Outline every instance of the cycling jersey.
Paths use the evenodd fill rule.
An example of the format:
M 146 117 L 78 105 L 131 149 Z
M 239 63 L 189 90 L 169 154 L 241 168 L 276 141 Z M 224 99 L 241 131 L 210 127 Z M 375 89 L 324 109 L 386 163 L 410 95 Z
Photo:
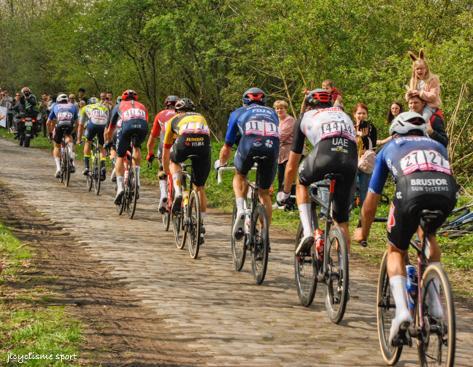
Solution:
M 176 114 L 175 110 L 171 109 L 164 109 L 166 110 L 161 110 L 156 116 L 154 120 L 153 125 L 151 132 L 151 136 L 156 139 L 159 135 L 162 141 L 163 140 L 166 129 L 166 122 L 176 115 Z
M 191 135 L 201 135 L 210 136 L 210 131 L 207 122 L 201 114 L 193 112 L 185 112 L 187 113 L 177 115 L 167 122 L 167 124 L 164 139 L 164 148 L 169 149 L 171 147 L 178 136 Z
M 58 125 L 65 123 L 73 124 L 78 118 L 78 113 L 77 108 L 74 104 L 70 103 L 55 103 L 49 115 L 49 120 L 56 120 Z
M 145 121 L 147 124 L 148 118 L 148 112 L 145 106 L 139 102 L 132 100 L 130 101 L 121 101 L 120 104 L 115 106 L 112 113 L 110 124 L 113 127 L 117 126 L 120 120 L 122 125 L 133 121 L 140 120 Z
M 81 110 L 80 122 L 83 126 L 88 122 L 97 125 L 104 126 L 107 124 L 109 117 L 109 111 L 108 107 L 101 103 L 95 103 L 97 104 L 92 104 L 84 106 Z
M 389 173 L 394 177 L 396 188 L 387 223 L 388 237 L 389 242 L 401 250 L 406 250 L 409 245 L 410 239 L 417 229 L 420 221 L 420 214 L 423 209 L 436 210 L 441 210 L 443 214 L 438 220 L 430 225 L 430 230 L 435 231 L 443 222 L 455 206 L 457 185 L 452 175 L 446 149 L 442 144 L 427 137 L 406 136 L 395 138 L 386 145 L 377 156 L 373 173 L 369 187 L 369 191 L 377 194 L 381 193 Z

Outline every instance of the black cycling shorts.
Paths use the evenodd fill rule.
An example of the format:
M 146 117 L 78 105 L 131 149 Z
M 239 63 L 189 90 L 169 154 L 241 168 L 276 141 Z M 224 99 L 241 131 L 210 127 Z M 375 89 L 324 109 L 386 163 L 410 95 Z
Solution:
M 436 222 L 432 223 L 430 228 L 433 234 L 439 228 L 456 205 L 456 199 L 457 185 L 453 177 L 444 173 L 432 172 L 416 172 L 407 176 L 400 177 L 397 182 L 395 195 L 391 205 L 387 223 L 388 241 L 394 246 L 401 250 L 407 250 L 412 236 L 416 231 L 420 223 L 420 215 L 422 210 L 440 210 L 444 213 Z
M 104 142 L 104 137 L 105 125 L 99 125 L 88 122 L 84 135 L 87 139 L 87 141 L 91 142 L 94 138 L 96 135 L 98 138 L 98 144 L 102 146 L 103 146 Z
M 73 130 L 73 123 L 69 122 L 59 122 L 55 127 L 53 134 L 53 139 L 56 144 L 61 144 L 63 137 L 66 136 L 71 135 Z
M 178 164 L 190 159 L 192 164 L 192 173 L 193 175 L 192 180 L 196 186 L 204 186 L 209 175 L 211 167 L 211 154 L 210 139 L 208 135 L 196 134 L 180 135 L 174 143 L 171 149 L 170 156 L 170 160 L 174 163 Z
M 358 157 L 356 144 L 348 139 L 340 137 L 335 137 L 320 141 L 317 145 L 302 162 L 299 168 L 299 181 L 302 185 L 307 186 L 318 181 L 323 180 L 325 175 L 330 173 L 343 175 L 337 179 L 334 190 L 333 213 L 334 219 L 339 223 L 349 222 L 349 210 L 355 188 L 355 180 L 357 171 Z
M 122 158 L 125 156 L 127 151 L 130 146 L 131 140 L 134 135 L 135 137 L 135 148 L 141 148 L 141 145 L 145 139 L 148 131 L 148 125 L 146 121 L 142 120 L 130 120 L 123 123 L 122 127 L 117 134 L 117 155 Z
M 264 159 L 258 162 L 258 187 L 265 190 L 270 188 L 274 180 L 277 170 L 279 150 L 279 138 L 269 137 L 245 137 L 240 140 L 234 160 L 234 165 L 238 173 L 244 176 L 246 176 L 255 163 L 255 157 L 264 157 Z

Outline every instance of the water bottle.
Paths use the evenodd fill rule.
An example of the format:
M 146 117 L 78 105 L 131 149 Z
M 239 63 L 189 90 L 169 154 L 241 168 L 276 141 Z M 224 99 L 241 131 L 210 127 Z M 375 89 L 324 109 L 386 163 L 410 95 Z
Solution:
M 408 297 L 408 306 L 410 311 L 413 311 L 415 307 L 415 301 L 417 293 L 417 274 L 416 267 L 412 265 L 406 265 L 406 272 L 407 274 L 406 285 Z
M 324 231 L 318 228 L 314 231 L 314 237 L 316 249 L 318 255 L 318 259 L 321 260 L 323 259 L 324 247 Z

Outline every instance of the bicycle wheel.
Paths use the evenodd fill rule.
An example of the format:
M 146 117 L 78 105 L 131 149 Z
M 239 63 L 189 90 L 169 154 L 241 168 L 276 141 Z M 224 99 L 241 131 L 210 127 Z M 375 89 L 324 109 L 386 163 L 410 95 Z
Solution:
M 137 196 L 138 190 L 138 184 L 136 176 L 133 168 L 130 168 L 128 182 L 129 182 L 128 187 L 128 193 L 127 198 L 128 204 L 127 209 L 128 215 L 130 219 L 133 219 L 136 209 L 136 207 L 138 195 Z
M 70 182 L 70 177 L 71 171 L 70 173 L 71 166 L 69 154 L 69 149 L 67 145 L 64 150 L 64 163 L 63 161 L 64 167 L 64 173 L 63 171 L 64 177 L 63 182 L 66 187 L 68 187 Z
M 171 216 L 169 212 L 170 211 L 168 211 L 163 214 L 162 215 L 162 221 L 164 228 L 165 231 L 169 231 L 169 229 L 171 221 Z
M 246 254 L 246 235 L 240 240 L 236 240 L 232 232 L 231 239 L 231 246 L 233 263 L 236 271 L 241 271 L 245 262 Z M 236 219 L 237 209 L 235 202 L 234 204 L 232 218 L 231 232 L 233 231 L 233 227 Z
M 325 304 L 328 315 L 331 321 L 337 324 L 342 320 L 346 309 L 346 305 L 348 301 L 349 281 L 349 274 L 348 251 L 347 245 L 344 236 L 338 227 L 332 227 L 327 238 L 329 242 L 324 246 L 328 246 L 325 253 L 327 264 L 328 275 L 327 282 L 327 292 Z
M 65 161 L 66 163 L 65 157 L 65 153 L 64 148 L 61 148 L 60 157 L 60 174 L 61 174 L 59 179 L 60 183 L 64 183 L 65 173 L 66 168 Z
M 186 226 L 188 248 L 191 258 L 196 259 L 199 253 L 200 237 L 201 224 L 202 224 L 200 208 L 200 201 L 197 192 L 193 190 L 190 195 L 186 219 L 188 222 Z
M 183 243 L 182 239 L 183 235 L 182 226 L 182 215 L 180 211 L 179 213 L 171 214 L 171 220 L 173 227 L 173 233 L 174 233 L 176 248 L 181 249 L 184 247 L 185 243 Z
M 401 355 L 403 346 L 401 345 L 395 347 L 389 344 L 389 336 L 391 324 L 395 316 L 395 308 L 396 308 L 393 297 L 390 290 L 389 278 L 387 272 L 387 250 L 384 255 L 381 263 L 377 289 L 377 307 L 376 311 L 377 319 L 377 326 L 379 342 L 382 356 L 386 364 L 391 366 L 396 364 Z
M 304 253 L 300 253 L 298 256 L 294 255 L 294 259 L 295 279 L 298 296 L 300 301 L 303 306 L 307 307 L 312 304 L 316 291 L 318 278 L 317 277 L 318 271 L 316 255 L 312 245 L 310 252 Z M 300 222 L 295 241 L 295 248 L 296 250 L 303 235 L 303 228 Z
M 92 175 L 93 173 L 89 171 L 89 172 L 86 177 L 86 187 L 89 193 L 92 189 L 93 185 L 93 179 Z
M 94 187 L 96 195 L 99 195 L 101 186 L 100 173 L 100 152 L 97 150 L 94 155 L 93 164 L 93 173 Z
M 419 358 L 422 366 L 454 366 L 456 343 L 456 326 L 455 313 L 451 287 L 447 275 L 441 266 L 436 265 L 429 265 L 425 271 L 422 278 L 422 305 L 424 326 L 421 338 L 420 337 L 417 345 Z
M 251 231 L 251 235 L 253 243 L 252 246 L 252 271 L 257 285 L 259 285 L 263 283 L 267 269 L 269 250 L 269 223 L 265 209 L 261 204 L 257 204 L 252 220 Z

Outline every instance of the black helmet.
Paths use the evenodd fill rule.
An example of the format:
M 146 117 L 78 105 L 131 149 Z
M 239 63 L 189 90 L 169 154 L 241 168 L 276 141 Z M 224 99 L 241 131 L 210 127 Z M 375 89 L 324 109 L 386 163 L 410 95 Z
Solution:
M 245 91 L 242 97 L 242 101 L 244 105 L 249 105 L 253 103 L 259 104 L 261 105 L 265 105 L 266 99 L 266 97 L 264 91 L 259 88 L 254 87 L 249 89 Z
M 168 96 L 167 96 L 164 102 L 164 105 L 167 107 L 171 106 L 175 106 L 176 103 L 179 99 L 179 97 L 175 95 L 170 95 Z
M 178 112 L 184 112 L 195 111 L 195 106 L 192 100 L 188 98 L 182 98 L 178 100 L 175 105 L 175 110 Z
M 305 100 L 305 104 L 314 107 L 326 106 L 328 107 L 332 106 L 331 97 L 329 93 L 329 92 L 324 89 L 319 88 L 311 91 L 306 95 Z

